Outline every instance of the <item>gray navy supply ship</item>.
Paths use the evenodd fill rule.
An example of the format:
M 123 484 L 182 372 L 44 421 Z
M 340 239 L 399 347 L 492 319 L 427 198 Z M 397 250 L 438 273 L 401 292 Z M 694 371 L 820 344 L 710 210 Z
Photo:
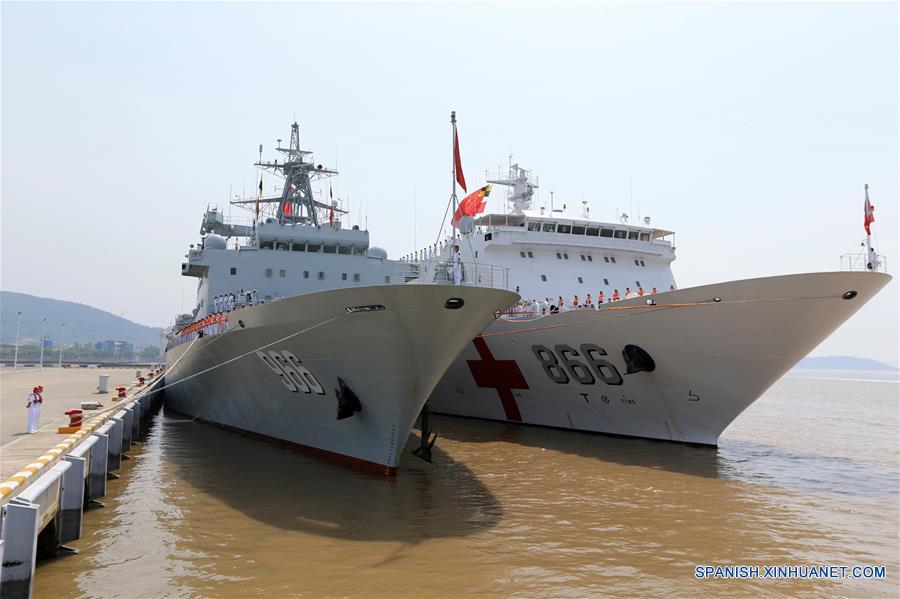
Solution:
M 478 259 L 509 268 L 509 283 L 525 300 L 474 339 L 443 376 L 428 404 L 432 412 L 528 424 L 715 446 L 723 430 L 777 380 L 862 307 L 891 280 L 873 250 L 842 257 L 842 271 L 773 276 L 676 290 L 671 264 L 675 258 L 672 232 L 651 225 L 649 217 L 632 224 L 624 213 L 615 223 L 592 219 L 586 203 L 576 212 L 551 204 L 548 210 L 531 206 L 536 183 L 526 170 L 512 164 L 508 172 L 489 179 L 490 184 L 508 186 L 507 210 L 479 215 L 483 204 L 461 216 L 458 242 L 464 260 Z M 452 243 L 422 249 L 408 259 L 424 274 L 446 267 Z M 866 192 L 866 222 L 872 216 Z
M 311 153 L 300 148 L 298 124 L 292 124 L 289 148 L 276 147 L 283 160 L 262 161 L 262 145 L 257 167 L 284 180 L 279 196 L 264 198 L 261 177 L 258 198 L 232 202 L 249 209 L 254 218 L 242 223 L 225 219 L 222 210 L 208 206 L 201 228 L 202 243 L 191 247 L 181 267 L 182 275 L 199 278 L 196 307 L 176 320 L 166 346 L 165 403 L 168 408 L 206 422 L 306 446 L 387 473 L 394 473 L 411 429 L 432 390 L 461 350 L 503 310 L 518 301 L 518 295 L 507 290 L 505 269 L 492 269 L 484 284 L 469 281 L 456 285 L 445 277 L 427 284 L 417 278 L 410 265 L 388 259 L 385 250 L 370 246 L 368 230 L 342 227 L 342 211 L 334 203 L 314 200 L 312 185 L 338 173 L 313 162 Z

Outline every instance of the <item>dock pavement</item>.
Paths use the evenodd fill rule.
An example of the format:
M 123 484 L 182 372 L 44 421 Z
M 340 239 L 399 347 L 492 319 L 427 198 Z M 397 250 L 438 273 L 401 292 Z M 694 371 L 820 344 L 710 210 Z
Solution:
M 0 481 L 5 480 L 68 436 L 56 433 L 58 428 L 67 424 L 69 419 L 63 413 L 70 409 L 79 408 L 82 401 L 99 401 L 104 406 L 100 410 L 83 412 L 86 419 L 118 405 L 111 398 L 116 395 L 115 388 L 119 386 L 131 387 L 135 381 L 137 368 L 102 368 L 94 369 L 46 367 L 42 370 L 28 368 L 14 373 L 7 371 L 0 374 Z M 42 409 L 38 431 L 33 434 L 27 434 L 27 419 L 26 398 L 36 385 L 44 386 Z M 109 374 L 108 393 L 97 393 L 100 374 Z

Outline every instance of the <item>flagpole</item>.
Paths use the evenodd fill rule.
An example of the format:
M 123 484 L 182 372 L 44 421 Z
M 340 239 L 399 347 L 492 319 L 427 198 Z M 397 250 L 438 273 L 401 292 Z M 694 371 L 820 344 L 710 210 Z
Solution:
M 456 142 L 457 136 L 456 115 L 455 111 L 451 111 L 452 136 L 451 143 L 451 157 L 453 166 L 452 169 L 452 190 L 451 194 L 452 210 L 451 214 L 455 215 L 457 208 L 457 204 L 456 185 L 457 181 L 456 162 Z M 451 218 L 451 237 L 455 237 L 456 226 Z
M 866 254 L 864 260 L 864 264 L 869 264 L 871 253 L 871 236 L 868 230 L 868 226 L 867 225 L 866 248 Z M 868 221 L 868 212 L 870 201 L 869 203 L 868 190 L 869 186 L 865 183 L 865 190 L 864 217 L 867 223 Z M 875 270 L 874 260 L 871 265 L 871 271 Z

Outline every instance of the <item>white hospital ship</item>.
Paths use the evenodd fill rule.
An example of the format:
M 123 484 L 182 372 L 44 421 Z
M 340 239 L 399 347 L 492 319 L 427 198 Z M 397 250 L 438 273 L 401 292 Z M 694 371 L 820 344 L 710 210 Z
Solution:
M 643 223 L 603 222 L 590 218 L 586 205 L 580 215 L 532 207 L 535 184 L 527 171 L 513 164 L 508 174 L 489 182 L 510 188 L 507 212 L 462 219 L 458 243 L 471 277 L 484 278 L 468 265 L 483 263 L 508 267 L 510 288 L 518 290 L 525 302 L 492 324 L 470 343 L 439 382 L 428 403 L 431 411 L 471 417 L 700 444 L 715 445 L 722 431 L 769 387 L 884 287 L 892 277 L 880 272 L 829 272 L 767 277 L 677 290 L 670 266 L 675 257 L 671 231 L 652 227 L 648 218 Z M 446 268 L 453 243 L 420 251 L 410 261 L 425 275 Z
M 336 203 L 315 201 L 312 185 L 337 173 L 313 162 L 311 153 L 300 149 L 298 124 L 293 124 L 288 148 L 277 147 L 282 161 L 261 161 L 256 166 L 282 180 L 280 195 L 234 203 L 253 206 L 254 220 L 243 224 L 226 220 L 221 210 L 208 208 L 201 227 L 202 243 L 191 247 L 181 265 L 182 275 L 199 279 L 195 309 L 177 318 L 166 349 L 165 403 L 168 408 L 206 422 L 291 442 L 391 473 L 395 472 L 412 426 L 435 385 L 458 354 L 500 312 L 520 298 L 507 290 L 503 269 L 493 269 L 490 284 L 445 284 L 405 284 L 415 279 L 409 265 L 388 259 L 385 250 L 370 246 L 368 230 L 344 227 Z

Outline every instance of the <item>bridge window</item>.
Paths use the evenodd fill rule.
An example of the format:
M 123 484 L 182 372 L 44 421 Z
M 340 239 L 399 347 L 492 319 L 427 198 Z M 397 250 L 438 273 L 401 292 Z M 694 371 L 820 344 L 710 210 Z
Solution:
M 615 239 L 626 239 L 627 237 L 627 231 L 623 230 L 615 230 L 614 235 Z
M 318 253 L 320 249 L 320 246 L 316 244 L 308 244 L 307 247 L 307 252 L 311 252 Z
M 600 230 L 600 237 L 603 237 L 610 238 L 614 237 L 614 229 L 602 228 Z
M 611 264 L 612 263 L 616 263 L 616 258 L 614 257 L 610 257 Z
M 603 279 L 604 285 L 608 286 L 609 284 L 608 279 L 606 278 Z
M 323 251 L 324 253 L 335 254 L 338 247 L 329 245 L 325 245 L 324 247 L 323 245 Z
M 543 232 L 555 232 L 556 228 L 556 223 L 544 223 L 542 228 Z
M 346 281 L 347 279 L 348 281 L 348 277 L 347 273 L 342 273 L 342 280 Z
M 640 264 L 643 268 L 645 265 L 644 261 L 642 260 L 641 259 Z
M 389 284 L 390 282 L 390 276 L 386 276 L 384 277 L 385 281 L 384 280 L 385 284 Z
M 529 258 L 534 258 L 533 252 L 532 251 L 528 251 L 527 253 Z
M 608 256 L 604 256 L 604 260 L 606 263 L 610 263 L 608 262 L 610 261 Z
M 267 278 L 271 278 L 272 276 L 272 270 L 271 268 L 267 268 L 266 270 L 265 268 L 265 277 Z
M 323 280 L 325 279 L 325 275 L 324 271 L 319 271 L 318 274 L 318 278 L 319 280 Z
M 273 242 L 271 241 L 261 241 L 260 244 L 260 249 L 273 249 Z
M 528 225 L 528 230 L 531 231 L 540 231 L 541 229 L 541 223 L 539 222 L 529 222 Z
M 299 252 L 305 251 L 305 243 L 293 243 L 291 247 L 292 251 L 301 251 Z
M 633 240 L 637 240 L 640 234 L 636 231 L 629 231 L 628 234 L 628 239 Z
M 578 283 L 583 283 L 583 279 L 580 275 L 578 278 L 577 276 Z
M 634 262 L 636 266 L 640 266 L 640 264 L 639 260 L 635 259 Z
M 230 275 L 236 275 L 237 271 L 236 267 L 231 267 L 230 270 Z
M 557 259 L 562 259 L 562 256 L 560 252 L 557 252 L 556 255 Z
M 279 272 L 279 277 L 283 278 L 286 277 L 286 272 L 284 269 L 280 269 Z
M 585 233 L 585 226 L 573 225 L 571 231 L 572 235 L 584 235 Z
M 303 271 L 303 277 L 304 279 L 308 279 L 310 274 L 309 271 Z
M 636 287 L 640 288 L 641 286 L 641 285 L 640 281 L 635 281 Z
M 276 249 L 281 250 L 289 250 L 289 243 L 284 242 L 280 242 L 276 244 Z
M 586 256 L 582 254 L 581 256 L 580 254 L 580 257 L 582 261 L 586 261 Z
M 526 258 L 526 255 L 524 251 L 520 251 L 520 257 L 522 258 Z
M 566 261 L 567 259 L 568 261 L 569 257 L 567 253 L 563 253 L 563 257 Z
M 541 276 L 541 280 L 544 282 L 548 281 L 547 280 L 547 276 L 543 274 L 539 276 Z
M 643 241 L 649 241 L 650 239 L 650 233 L 643 232 L 641 233 L 640 234 L 640 240 Z
M 354 283 L 355 282 L 360 282 L 360 275 L 359 273 L 355 273 L 353 276 Z
M 567 234 L 571 233 L 571 226 L 566 224 L 558 224 L 557 227 L 557 232 Z
M 350 247 L 343 246 L 339 246 L 338 249 L 338 254 L 349 255 L 350 253 Z
M 588 255 L 587 258 L 588 261 L 591 262 L 593 261 L 591 255 Z
M 586 230 L 586 235 L 589 236 L 599 236 L 600 232 L 600 229 L 596 227 L 587 227 Z

